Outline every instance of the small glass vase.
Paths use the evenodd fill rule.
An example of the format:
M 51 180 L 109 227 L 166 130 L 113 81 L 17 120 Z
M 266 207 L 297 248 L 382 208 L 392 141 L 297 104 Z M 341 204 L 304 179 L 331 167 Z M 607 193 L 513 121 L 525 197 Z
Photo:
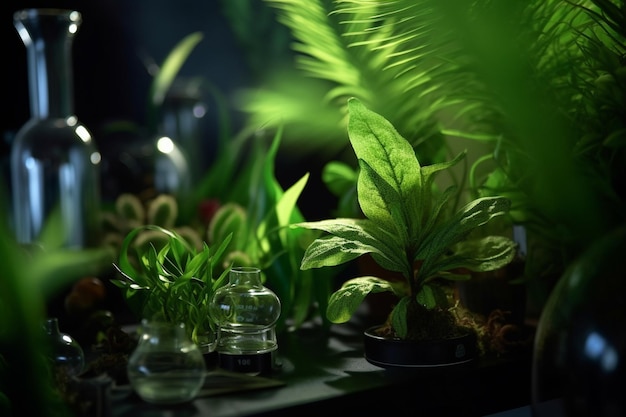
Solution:
M 100 206 L 100 165 L 101 156 L 88 129 L 74 115 L 71 55 L 71 46 L 82 20 L 80 13 L 72 10 L 52 9 L 26 9 L 14 13 L 14 25 L 27 50 L 28 78 L 31 118 L 17 133 L 11 149 L 11 171 L 14 231 L 18 242 L 24 244 L 36 243 L 46 226 L 53 225 L 64 234 L 58 238 L 66 248 L 81 248 L 99 245 L 100 234 L 99 212 Z
M 155 404 L 174 404 L 187 402 L 194 399 L 203 386 L 206 375 L 206 367 L 203 356 L 198 346 L 191 341 L 186 334 L 184 323 L 175 324 L 144 319 L 139 330 L 140 339 L 137 346 L 129 358 L 127 369 L 129 381 L 134 390 L 144 401 Z
M 261 270 L 254 267 L 235 267 L 230 270 L 228 284 L 216 290 L 210 302 L 210 313 L 218 327 L 218 342 L 216 348 L 218 355 L 218 364 L 221 368 L 233 371 L 254 374 L 264 373 L 273 370 L 273 355 L 278 347 L 275 329 L 275 324 L 278 320 L 281 312 L 281 303 L 276 294 L 261 283 Z
M 70 377 L 79 375 L 83 371 L 85 364 L 85 359 L 84 352 L 79 343 L 69 335 L 60 331 L 57 318 L 49 318 L 45 320 L 43 327 L 45 332 L 48 345 L 47 355 L 51 362 L 54 372 L 61 376 Z

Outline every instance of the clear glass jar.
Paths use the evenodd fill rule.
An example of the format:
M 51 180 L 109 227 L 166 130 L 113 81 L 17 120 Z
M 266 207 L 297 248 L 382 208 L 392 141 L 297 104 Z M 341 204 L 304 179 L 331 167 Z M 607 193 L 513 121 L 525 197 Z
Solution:
M 176 324 L 143 319 L 140 328 L 138 345 L 129 358 L 127 370 L 130 383 L 134 390 L 144 401 L 155 404 L 173 404 L 187 402 L 194 399 L 203 386 L 206 375 L 206 367 L 203 356 L 198 347 L 188 337 L 183 323 Z
M 229 274 L 229 283 L 215 291 L 210 304 L 210 313 L 218 328 L 218 340 L 216 350 L 219 356 L 220 367 L 230 370 L 251 373 L 261 373 L 271 368 L 271 354 L 278 349 L 275 328 L 275 324 L 278 320 L 281 312 L 281 303 L 275 293 L 262 284 L 260 269 L 253 267 L 234 267 Z
M 47 222 L 54 221 L 61 225 L 63 247 L 82 248 L 99 244 L 100 174 L 99 167 L 101 156 L 88 129 L 80 123 L 74 113 L 72 80 L 71 49 L 72 42 L 82 22 L 81 14 L 77 11 L 56 9 L 27 9 L 14 13 L 14 24 L 27 50 L 28 79 L 30 96 L 31 118 L 17 133 L 11 149 L 11 170 L 14 232 L 19 243 L 27 244 L 36 243 Z

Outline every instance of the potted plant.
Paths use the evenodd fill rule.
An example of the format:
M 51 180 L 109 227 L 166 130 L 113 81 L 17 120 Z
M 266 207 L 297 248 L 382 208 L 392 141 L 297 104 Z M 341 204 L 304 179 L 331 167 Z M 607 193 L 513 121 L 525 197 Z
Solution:
M 359 163 L 357 196 L 364 218 L 339 218 L 299 223 L 293 226 L 327 232 L 308 246 L 301 263 L 302 269 L 338 266 L 368 253 L 385 270 L 399 273 L 403 280 L 397 281 L 375 276 L 363 276 L 347 280 L 329 299 L 326 316 L 333 323 L 347 323 L 369 293 L 389 292 L 396 296 L 398 301 L 385 323 L 365 330 L 365 355 L 370 362 L 384 366 L 436 366 L 472 360 L 478 352 L 476 334 L 468 325 L 463 325 L 459 306 L 454 305 L 447 282 L 468 279 L 470 275 L 457 272 L 463 268 L 470 271 L 488 271 L 504 266 L 514 258 L 516 244 L 505 236 L 487 236 L 476 239 L 468 239 L 471 233 L 494 218 L 506 214 L 509 204 L 505 198 L 495 196 L 475 199 L 457 211 L 450 204 L 458 188 L 452 185 L 440 193 L 434 185 L 435 174 L 453 166 L 465 156 L 462 152 L 453 161 L 421 166 L 412 147 L 385 118 L 369 110 L 356 98 L 348 100 L 349 115 L 348 130 L 349 139 Z M 390 344 L 394 352 L 388 353 L 380 344 Z

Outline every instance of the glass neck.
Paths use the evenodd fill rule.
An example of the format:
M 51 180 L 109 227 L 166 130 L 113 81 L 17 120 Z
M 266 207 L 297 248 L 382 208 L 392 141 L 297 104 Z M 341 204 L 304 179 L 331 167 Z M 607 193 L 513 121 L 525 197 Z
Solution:
M 230 271 L 229 278 L 229 283 L 232 285 L 244 286 L 257 287 L 261 287 L 262 285 L 261 281 L 260 270 L 256 268 L 246 267 L 239 268 L 234 268 Z
M 74 11 L 50 9 L 31 9 L 16 12 L 14 16 L 14 24 L 27 50 L 28 77 L 30 100 L 31 116 L 35 118 L 42 118 L 55 117 L 63 118 L 71 116 L 74 112 L 71 57 L 71 49 L 74 36 L 81 22 L 80 14 Z
M 54 318 L 49 318 L 44 321 L 44 325 L 43 325 L 45 332 L 51 335 L 60 333 L 58 322 L 58 319 Z

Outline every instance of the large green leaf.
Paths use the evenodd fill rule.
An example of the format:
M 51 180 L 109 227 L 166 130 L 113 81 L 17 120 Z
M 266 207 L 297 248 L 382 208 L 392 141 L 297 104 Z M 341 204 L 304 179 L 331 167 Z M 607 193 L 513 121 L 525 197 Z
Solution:
M 358 179 L 357 192 L 360 197 L 359 200 L 364 213 L 370 220 L 383 230 L 387 230 L 394 234 L 398 240 L 399 245 L 405 246 L 409 240 L 408 219 L 402 209 L 404 206 L 401 195 L 387 182 L 363 160 L 359 160 L 359 164 L 361 169 Z
M 384 260 L 385 267 L 395 271 L 406 271 L 406 265 L 402 253 L 402 247 L 390 236 L 382 237 L 385 233 L 370 221 L 366 219 L 344 219 L 325 220 L 314 222 L 308 222 L 298 223 L 293 226 L 319 230 L 335 235 L 330 238 L 325 237 L 316 239 L 308 247 L 302 260 L 301 269 L 325 266 L 335 266 L 346 262 L 366 253 L 375 253 Z
M 358 99 L 352 98 L 348 100 L 349 117 L 348 132 L 351 144 L 358 159 L 363 161 L 385 181 L 397 194 L 399 198 L 395 197 L 385 188 L 377 189 L 378 182 L 361 180 L 362 174 L 359 175 L 359 188 L 358 195 L 359 203 L 363 212 L 368 218 L 383 224 L 393 223 L 395 219 L 391 218 L 389 212 L 385 210 L 386 205 L 385 198 L 392 198 L 396 201 L 400 200 L 406 227 L 410 230 L 419 224 L 419 218 L 414 217 L 420 214 L 419 205 L 420 191 L 422 187 L 422 179 L 420 166 L 412 146 L 402 137 L 388 120 L 376 113 L 368 109 Z
M 326 315 L 329 320 L 334 323 L 343 323 L 349 320 L 367 295 L 371 293 L 392 292 L 396 291 L 389 281 L 375 277 L 368 276 L 351 279 L 345 282 L 340 289 L 331 295 Z

